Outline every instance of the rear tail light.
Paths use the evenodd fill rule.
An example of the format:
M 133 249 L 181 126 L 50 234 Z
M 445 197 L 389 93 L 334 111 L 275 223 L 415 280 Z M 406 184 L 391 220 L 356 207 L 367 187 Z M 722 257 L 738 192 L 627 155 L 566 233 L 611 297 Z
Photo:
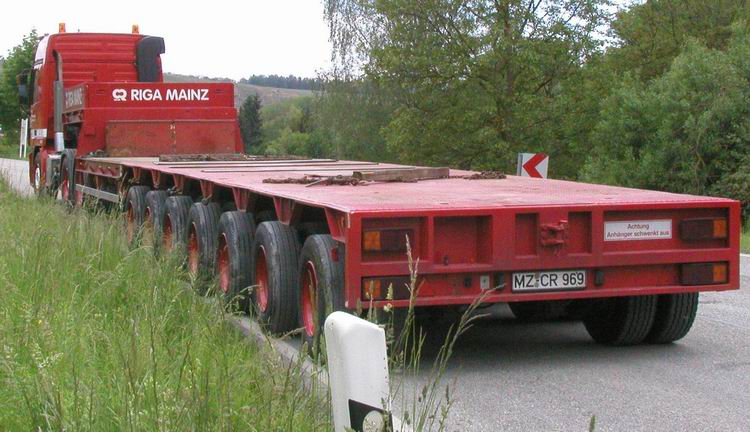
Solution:
M 701 218 L 697 219 L 687 219 L 682 221 L 680 225 L 680 232 L 682 240 L 691 241 L 721 239 L 726 239 L 728 236 L 728 228 L 726 218 Z
M 413 241 L 413 230 L 409 229 L 378 229 L 376 230 L 365 230 L 363 234 L 363 248 L 364 252 L 405 253 L 407 250 L 407 236 L 409 241 Z
M 403 277 L 387 277 L 365 278 L 362 281 L 362 298 L 367 301 L 372 300 L 401 300 L 410 298 L 409 285 L 410 278 L 405 276 Z
M 684 285 L 702 285 L 723 284 L 728 282 L 728 267 L 727 263 L 695 263 L 691 264 L 683 264 L 681 267 L 681 283 Z

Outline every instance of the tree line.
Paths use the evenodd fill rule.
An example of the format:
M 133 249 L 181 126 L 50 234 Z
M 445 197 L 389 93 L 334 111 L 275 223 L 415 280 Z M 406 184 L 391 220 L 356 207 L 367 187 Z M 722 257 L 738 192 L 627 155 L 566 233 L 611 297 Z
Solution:
M 299 77 L 292 75 L 285 76 L 275 75 L 252 75 L 248 78 L 244 78 L 240 79 L 239 83 L 244 84 L 249 84 L 268 87 L 272 87 L 289 89 L 310 90 L 316 90 L 320 89 L 320 80 L 317 78 L 311 78 Z

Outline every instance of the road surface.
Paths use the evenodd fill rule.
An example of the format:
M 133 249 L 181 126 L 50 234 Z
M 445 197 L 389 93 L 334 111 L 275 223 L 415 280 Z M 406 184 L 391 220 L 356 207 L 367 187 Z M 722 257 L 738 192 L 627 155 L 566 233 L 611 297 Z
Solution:
M 446 382 L 450 384 L 452 405 L 448 427 L 449 431 L 586 431 L 592 416 L 596 416 L 596 431 L 750 431 L 750 265 L 750 256 L 742 256 L 742 290 L 726 293 L 710 293 L 701 295 L 698 317 L 691 333 L 681 341 L 667 346 L 603 347 L 593 343 L 580 323 L 564 322 L 521 324 L 514 320 L 507 307 L 492 307 L 490 317 L 478 322 L 459 342 L 447 371 Z M 0 171 L 20 193 L 29 194 L 25 162 L 0 160 Z M 424 363 L 428 363 L 440 343 L 429 339 Z

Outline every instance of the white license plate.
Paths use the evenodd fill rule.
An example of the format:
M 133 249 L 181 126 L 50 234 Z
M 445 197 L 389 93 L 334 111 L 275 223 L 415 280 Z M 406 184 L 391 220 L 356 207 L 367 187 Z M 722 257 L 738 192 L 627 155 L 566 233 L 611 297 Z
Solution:
M 535 291 L 558 290 L 568 290 L 586 288 L 586 270 L 565 270 L 563 271 L 549 271 L 535 272 L 513 273 L 512 278 L 512 291 Z

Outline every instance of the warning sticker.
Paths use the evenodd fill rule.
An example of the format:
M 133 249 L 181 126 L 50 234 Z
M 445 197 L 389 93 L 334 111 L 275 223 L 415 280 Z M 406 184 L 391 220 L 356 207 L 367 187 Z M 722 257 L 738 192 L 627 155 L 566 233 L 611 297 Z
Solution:
M 605 222 L 604 237 L 604 241 L 650 240 L 665 239 L 672 239 L 672 221 L 668 219 L 666 220 L 626 221 L 610 222 Z

